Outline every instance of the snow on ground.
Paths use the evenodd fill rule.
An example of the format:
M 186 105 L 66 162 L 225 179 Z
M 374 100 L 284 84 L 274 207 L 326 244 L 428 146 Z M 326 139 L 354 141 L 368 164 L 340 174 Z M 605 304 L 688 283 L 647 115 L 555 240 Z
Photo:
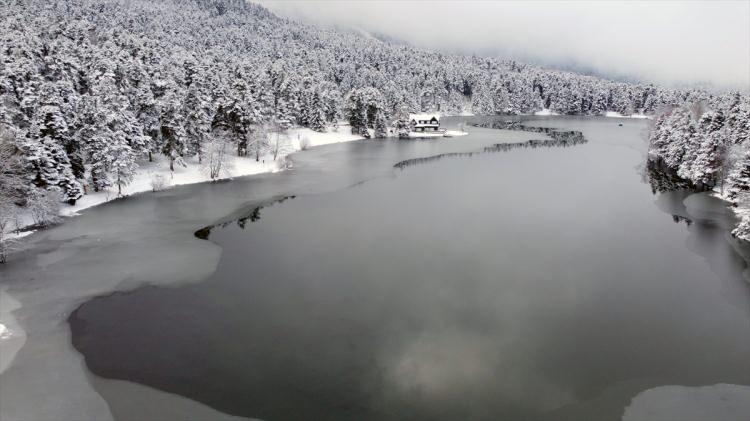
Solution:
M 19 239 L 27 236 L 32 234 L 37 231 L 35 230 L 27 230 L 29 231 L 24 231 L 7 233 L 7 234 L 2 237 L 7 240 Z
M 329 128 L 329 131 L 324 133 L 318 132 L 308 128 L 296 128 L 288 131 L 287 135 L 295 151 L 301 150 L 300 141 L 306 137 L 310 140 L 310 146 L 319 146 L 336 143 L 360 140 L 364 138 L 357 134 L 352 134 L 349 124 L 340 124 L 339 129 Z
M 620 118 L 624 118 L 645 119 L 651 119 L 652 117 L 643 114 L 639 114 L 635 113 L 627 116 L 622 114 L 618 112 L 611 111 L 607 111 L 604 115 L 605 117 Z
M 163 156 L 157 155 L 152 162 L 139 162 L 139 169 L 131 183 L 123 187 L 121 195 L 126 196 L 155 190 L 155 185 L 160 178 L 162 186 L 158 190 L 176 186 L 210 181 L 210 178 L 199 163 L 197 157 L 192 157 L 185 160 L 186 168 L 175 164 L 173 172 L 169 170 L 169 161 Z M 341 124 L 336 128 L 329 128 L 327 132 L 322 133 L 306 128 L 295 128 L 287 130 L 280 139 L 281 146 L 278 157 L 283 159 L 286 155 L 301 150 L 302 139 L 307 139 L 308 147 L 360 140 L 364 138 L 352 133 L 349 124 Z M 228 174 L 222 174 L 221 179 L 225 179 L 262 173 L 278 171 L 282 169 L 271 153 L 262 155 L 257 162 L 254 156 L 240 157 L 229 154 Z M 113 187 L 103 191 L 86 194 L 73 205 L 61 204 L 60 216 L 76 216 L 81 211 L 118 198 L 117 188 Z M 19 217 L 18 227 L 10 227 L 15 230 L 34 225 L 30 215 L 22 213 Z M 34 231 L 22 231 L 18 233 L 8 233 L 9 237 L 17 239 L 30 234 Z M 272 133 L 269 137 L 272 143 L 276 140 Z
M 456 137 L 468 135 L 469 133 L 465 131 L 453 130 L 446 130 L 445 135 L 449 137 Z
M 544 109 L 534 112 L 534 115 L 537 116 L 550 116 L 559 115 L 559 114 L 549 109 L 544 108 Z
M 159 190 L 176 186 L 210 181 L 210 177 L 205 173 L 196 156 L 185 160 L 186 167 L 175 165 L 174 172 L 169 170 L 169 162 L 164 156 L 156 156 L 153 162 L 142 162 L 139 169 L 131 183 L 122 188 L 122 196 L 127 196 L 143 192 L 155 190 L 155 183 L 161 176 L 163 186 L 156 189 Z M 229 155 L 227 174 L 223 174 L 222 178 L 229 178 L 279 170 L 278 166 L 271 155 L 263 155 L 257 163 L 253 157 L 240 157 Z M 76 205 L 62 205 L 60 211 L 61 216 L 75 216 L 80 211 L 109 201 L 118 197 L 117 187 L 113 187 L 99 192 L 91 192 L 77 201 Z
M 468 135 L 468 132 L 455 130 L 447 130 L 443 132 L 409 132 L 409 138 L 417 139 L 424 138 L 430 138 L 451 137 L 455 137 Z
M 409 138 L 435 138 L 444 137 L 444 133 L 442 132 L 409 132 Z

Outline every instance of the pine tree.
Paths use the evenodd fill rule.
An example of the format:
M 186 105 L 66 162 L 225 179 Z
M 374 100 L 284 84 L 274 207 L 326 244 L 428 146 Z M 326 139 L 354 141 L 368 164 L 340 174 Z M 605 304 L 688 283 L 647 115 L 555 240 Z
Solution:
M 346 117 L 351 127 L 352 133 L 356 134 L 366 132 L 367 126 L 367 110 L 361 93 L 356 90 L 352 90 L 349 94 L 346 103 Z
M 388 137 L 388 127 L 387 120 L 383 111 L 379 110 L 376 115 L 374 127 L 374 134 L 375 138 L 384 138 Z
M 202 160 L 202 145 L 210 129 L 210 124 L 212 120 L 211 111 L 206 98 L 205 94 L 202 90 L 202 84 L 197 81 L 196 75 L 192 75 L 192 83 L 185 100 L 183 113 L 185 116 L 185 134 L 187 138 L 187 153 L 193 155 L 197 154 L 201 163 Z
M 308 115 L 308 123 L 310 128 L 316 131 L 322 132 L 326 132 L 325 117 L 325 111 L 322 99 L 320 94 L 318 91 L 314 91 L 311 102 L 309 106 Z
M 746 150 L 737 161 L 728 175 L 726 183 L 727 185 L 726 195 L 730 200 L 735 201 L 741 196 L 750 193 L 750 150 Z
M 161 140 L 161 151 L 169 160 L 170 171 L 174 171 L 174 164 L 185 166 L 183 157 L 187 151 L 187 140 L 185 130 L 185 120 L 182 114 L 180 105 L 176 98 L 170 97 L 163 102 L 160 123 L 159 133 Z
M 45 105 L 39 108 L 33 117 L 31 129 L 28 131 L 27 154 L 29 165 L 35 171 L 34 184 L 40 188 L 49 189 L 59 189 L 64 199 L 73 205 L 83 194 L 82 187 L 73 173 L 72 166 L 63 145 L 70 143 L 68 126 L 59 107 L 53 104 L 55 99 L 48 98 L 49 105 Z
M 131 183 L 138 167 L 135 161 L 135 154 L 122 133 L 118 133 L 107 146 L 107 155 L 109 160 L 108 164 L 113 184 L 117 186 L 118 190 L 118 195 L 121 196 L 123 187 Z
M 696 134 L 699 139 L 699 146 L 689 174 L 688 178 L 703 185 L 711 186 L 715 185 L 718 180 L 722 165 L 722 159 L 724 154 L 725 140 L 722 131 L 725 119 L 723 113 L 720 111 L 704 113 L 699 122 L 699 128 Z

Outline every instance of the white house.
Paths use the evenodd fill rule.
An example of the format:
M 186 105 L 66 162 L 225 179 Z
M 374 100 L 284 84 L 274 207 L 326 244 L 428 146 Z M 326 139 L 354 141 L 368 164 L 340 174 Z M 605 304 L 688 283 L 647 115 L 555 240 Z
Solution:
M 410 114 L 409 119 L 411 127 L 411 131 L 415 132 L 438 131 L 439 129 L 439 115 L 435 114 Z

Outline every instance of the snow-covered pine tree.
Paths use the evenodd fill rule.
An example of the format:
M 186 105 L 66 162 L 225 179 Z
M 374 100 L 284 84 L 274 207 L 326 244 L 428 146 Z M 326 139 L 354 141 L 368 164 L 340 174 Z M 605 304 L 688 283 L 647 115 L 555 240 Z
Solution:
M 205 138 L 209 134 L 212 117 L 212 109 L 209 104 L 207 96 L 203 89 L 202 82 L 197 81 L 199 77 L 196 73 L 191 76 L 191 84 L 188 89 L 187 95 L 185 99 L 183 113 L 185 117 L 185 134 L 187 138 L 187 153 L 191 155 L 198 155 L 200 163 L 202 160 L 202 145 Z
M 73 173 L 71 164 L 64 147 L 70 140 L 68 126 L 59 107 L 54 104 L 54 99 L 49 98 L 48 104 L 39 108 L 32 119 L 32 125 L 27 134 L 27 160 L 35 175 L 33 179 L 36 186 L 45 189 L 59 189 L 64 199 L 73 205 L 83 194 L 83 189 Z
M 750 193 L 750 148 L 749 150 L 745 144 L 744 151 L 740 152 L 738 159 L 735 162 L 727 176 L 725 194 L 728 199 L 736 202 L 740 197 Z
M 160 105 L 154 97 L 150 84 L 138 86 L 136 96 L 135 94 L 136 101 L 132 106 L 135 112 L 135 116 L 139 122 L 142 129 L 142 134 L 146 139 L 146 151 L 149 161 L 153 161 L 153 154 L 157 153 L 161 150 L 160 124 L 161 112 Z
M 325 115 L 325 109 L 320 92 L 316 90 L 312 95 L 312 99 L 309 105 L 307 114 L 308 116 L 308 124 L 310 128 L 316 131 L 322 132 L 326 132 Z
M 185 119 L 182 113 L 182 108 L 178 100 L 175 96 L 169 96 L 162 101 L 161 117 L 159 127 L 159 134 L 161 141 L 161 151 L 169 160 L 170 171 L 174 171 L 174 164 L 185 166 L 183 158 L 188 149 L 187 144 L 187 139 L 185 131 Z
M 724 150 L 726 146 L 723 130 L 725 118 L 722 111 L 706 112 L 699 120 L 696 136 L 699 140 L 699 145 L 689 173 L 687 178 L 692 180 L 697 183 L 707 186 L 713 186 L 717 184 L 721 175 L 722 161 L 725 154 Z
M 374 138 L 384 138 L 388 137 L 388 123 L 385 114 L 384 110 L 378 110 L 376 114 L 374 126 Z
M 367 132 L 367 109 L 362 94 L 357 90 L 352 90 L 347 97 L 345 108 L 345 115 L 351 127 L 351 132 L 357 134 Z
M 118 132 L 107 146 L 106 151 L 108 161 L 109 171 L 113 184 L 117 186 L 118 190 L 118 196 L 122 196 L 122 188 L 131 183 L 138 167 L 136 163 L 136 154 L 129 144 L 123 132 Z

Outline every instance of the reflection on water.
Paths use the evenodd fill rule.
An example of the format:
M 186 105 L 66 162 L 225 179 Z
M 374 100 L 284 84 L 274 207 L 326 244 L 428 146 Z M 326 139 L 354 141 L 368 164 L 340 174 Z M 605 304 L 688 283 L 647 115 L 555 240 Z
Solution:
M 211 230 L 215 228 L 224 228 L 231 224 L 236 224 L 239 228 L 244 229 L 248 221 L 253 222 L 260 220 L 260 211 L 265 208 L 277 203 L 282 203 L 287 200 L 295 198 L 297 196 L 292 195 L 288 196 L 285 196 L 279 199 L 272 200 L 265 204 L 251 208 L 235 219 L 219 223 L 215 225 L 208 226 L 196 231 L 194 234 L 197 238 L 208 241 Z
M 693 199 L 689 192 L 658 194 L 657 201 L 632 168 L 643 158 L 635 149 L 639 127 L 591 119 L 535 122 L 557 128 L 544 131 L 557 143 L 556 132 L 582 132 L 577 148 L 513 146 L 513 153 L 475 154 L 469 159 L 431 161 L 351 188 L 321 195 L 301 195 L 268 208 L 252 206 L 228 222 L 196 234 L 223 247 L 217 271 L 202 283 L 171 288 L 150 287 L 94 299 L 81 306 L 70 318 L 74 345 L 85 356 L 87 365 L 96 375 L 133 381 L 198 400 L 223 412 L 272 420 L 496 419 L 541 420 L 619 419 L 631 398 L 641 391 L 665 384 L 750 384 L 750 298 L 741 274 L 746 266 L 726 240 L 719 207 L 709 200 Z M 509 132 L 483 129 L 469 136 L 468 143 L 481 136 L 498 141 Z M 693 221 L 688 227 L 669 223 L 663 212 Z M 373 154 L 383 153 L 386 144 L 363 144 Z
M 676 172 L 664 166 L 657 162 L 648 160 L 646 164 L 645 169 L 646 178 L 648 181 L 654 194 L 679 190 L 691 190 L 698 191 L 697 187 L 693 183 L 688 180 L 683 179 L 677 176 Z

